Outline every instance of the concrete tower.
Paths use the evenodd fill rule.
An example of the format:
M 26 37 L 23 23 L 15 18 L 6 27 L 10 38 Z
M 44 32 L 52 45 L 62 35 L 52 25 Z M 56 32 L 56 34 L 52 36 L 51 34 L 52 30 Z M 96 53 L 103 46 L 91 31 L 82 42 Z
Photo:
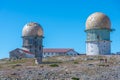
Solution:
M 29 51 L 33 54 L 34 54 L 37 62 L 39 65 L 42 61 L 42 57 L 43 49 L 42 44 L 43 40 L 42 42 L 43 38 L 43 30 L 41 26 L 40 25 L 40 24 L 32 22 L 27 24 L 26 24 L 23 29 L 22 33 L 23 43 L 23 49 L 25 49 Z
M 111 54 L 111 43 L 110 39 L 111 25 L 110 19 L 104 14 L 100 12 L 97 12 L 92 14 L 87 18 L 86 25 L 86 29 L 85 31 L 87 35 L 86 44 L 86 54 L 89 55 L 107 55 Z

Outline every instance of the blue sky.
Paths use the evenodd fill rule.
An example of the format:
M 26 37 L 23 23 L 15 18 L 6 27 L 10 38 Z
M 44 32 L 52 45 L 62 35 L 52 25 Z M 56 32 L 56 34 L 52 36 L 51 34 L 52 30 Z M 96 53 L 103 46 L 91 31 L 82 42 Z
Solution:
M 21 48 L 22 46 L 22 37 L 21 39 L 22 30 L 23 26 L 27 23 L 32 21 L 33 22 L 37 22 L 41 24 L 44 30 L 44 34 L 45 38 L 44 39 L 44 43 L 43 43 L 45 48 L 73 48 L 80 53 L 85 53 L 85 43 L 86 35 L 84 31 L 85 29 L 85 24 L 87 17 L 91 14 L 95 12 L 102 12 L 109 16 L 111 20 L 112 25 L 111 27 L 117 30 L 111 33 L 112 47 L 112 52 L 116 52 L 120 51 L 120 35 L 119 37 L 120 31 L 120 3 L 119 5 L 120 1 L 118 0 L 0 0 L 0 45 L 0 58 L 10 57 L 9 56 L 9 51 L 10 51 L 16 48 Z

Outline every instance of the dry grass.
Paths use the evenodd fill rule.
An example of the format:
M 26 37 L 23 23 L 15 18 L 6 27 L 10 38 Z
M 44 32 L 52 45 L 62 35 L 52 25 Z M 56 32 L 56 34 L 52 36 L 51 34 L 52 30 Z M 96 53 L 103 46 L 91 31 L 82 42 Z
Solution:
M 6 63 L 4 59 L 4 64 L 3 62 L 1 66 L 0 64 L 0 70 L 3 70 L 7 72 L 7 73 L 3 74 L 7 76 L 8 75 L 12 77 L 16 77 L 18 73 L 21 75 L 22 75 L 23 72 L 25 75 L 28 74 L 27 71 L 29 72 L 30 71 L 34 74 L 36 75 L 36 73 L 39 74 L 39 72 L 36 72 L 40 70 L 40 72 L 43 71 L 45 75 L 47 75 L 48 79 L 55 76 L 55 77 L 59 78 L 63 78 L 59 80 L 62 80 L 64 78 L 65 80 L 68 76 L 68 80 L 70 80 L 74 77 L 75 78 L 79 78 L 81 80 L 80 76 L 90 76 L 90 77 L 97 76 L 95 77 L 100 76 L 97 74 L 100 74 L 104 72 L 108 72 L 107 71 L 111 72 L 110 70 L 114 71 L 114 67 L 119 66 L 120 66 L 120 64 L 117 63 L 120 63 L 120 56 L 78 56 L 74 57 L 66 56 L 59 56 L 55 57 L 51 57 L 45 58 L 43 59 L 43 63 L 39 65 L 36 65 L 34 62 L 35 59 L 25 59 L 9 61 L 7 59 Z M 100 59 L 102 59 L 105 58 L 109 61 L 106 63 L 102 62 L 101 64 Z M 42 74 L 41 73 L 40 77 L 43 78 L 47 76 L 42 76 Z M 10 71 L 13 71 L 12 75 L 11 75 Z M 19 73 L 20 71 L 22 73 Z M 23 71 L 25 70 L 26 72 Z M 87 79 L 82 79 L 85 80 Z M 77 76 L 78 74 L 79 76 Z M 44 72 L 45 71 L 47 72 Z

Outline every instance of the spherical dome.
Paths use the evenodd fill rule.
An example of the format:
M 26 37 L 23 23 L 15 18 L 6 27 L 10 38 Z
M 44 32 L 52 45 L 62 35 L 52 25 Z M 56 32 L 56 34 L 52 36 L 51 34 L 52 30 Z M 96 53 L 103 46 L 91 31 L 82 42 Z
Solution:
M 33 22 L 26 24 L 23 29 L 22 34 L 22 36 L 43 36 L 43 30 L 41 26 L 40 25 L 40 24 Z
M 111 23 L 109 17 L 104 14 L 100 12 L 97 12 L 92 14 L 87 18 L 86 23 L 86 29 L 110 29 Z

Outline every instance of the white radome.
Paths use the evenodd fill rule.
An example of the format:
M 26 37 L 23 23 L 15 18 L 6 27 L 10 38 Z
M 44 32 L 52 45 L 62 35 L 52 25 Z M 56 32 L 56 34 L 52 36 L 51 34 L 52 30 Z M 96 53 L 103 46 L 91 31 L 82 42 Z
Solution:
M 87 18 L 86 23 L 86 29 L 110 29 L 111 25 L 111 24 L 110 20 L 108 16 L 100 12 L 96 12 L 92 14 Z
M 33 22 L 29 22 L 31 23 L 26 24 L 23 29 L 22 32 L 22 36 L 43 36 L 43 30 L 40 24 Z

